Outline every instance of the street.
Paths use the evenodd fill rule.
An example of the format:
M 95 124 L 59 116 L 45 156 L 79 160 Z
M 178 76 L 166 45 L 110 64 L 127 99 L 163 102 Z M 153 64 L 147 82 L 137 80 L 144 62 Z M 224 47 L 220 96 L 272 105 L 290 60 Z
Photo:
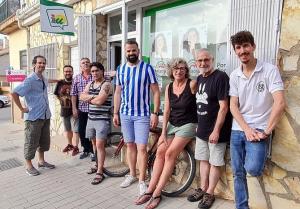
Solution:
M 0 209 L 17 209 L 22 208 L 39 209 L 44 208 L 49 209 L 64 208 L 62 209 L 74 208 L 78 209 L 83 208 L 101 208 L 109 208 L 113 209 L 122 208 L 132 209 L 137 208 L 144 208 L 144 206 L 136 206 L 133 202 L 137 197 L 137 181 L 134 185 L 123 189 L 118 186 L 123 180 L 123 178 L 112 178 L 108 177 L 99 185 L 91 185 L 91 181 L 95 175 L 88 175 L 86 172 L 92 164 L 89 159 L 79 160 L 78 156 L 72 157 L 61 152 L 65 139 L 61 136 L 56 136 L 52 137 L 51 142 L 52 146 L 50 151 L 45 154 L 46 160 L 56 165 L 56 168 L 52 170 L 40 170 L 41 175 L 37 176 L 29 176 L 25 173 L 23 152 L 24 136 L 24 125 L 12 124 L 10 120 L 11 105 L 0 109 L 0 125 L 1 129 L 0 142 L 0 186 L 1 190 L 0 199 Z M 179 197 L 173 198 L 164 197 L 158 208 L 167 209 L 178 209 L 197 208 L 197 203 L 191 203 L 186 200 L 186 194 Z M 223 200 L 218 198 L 211 209 L 229 209 L 234 208 L 233 202 Z M 32 163 L 36 166 L 37 162 L 35 158 Z

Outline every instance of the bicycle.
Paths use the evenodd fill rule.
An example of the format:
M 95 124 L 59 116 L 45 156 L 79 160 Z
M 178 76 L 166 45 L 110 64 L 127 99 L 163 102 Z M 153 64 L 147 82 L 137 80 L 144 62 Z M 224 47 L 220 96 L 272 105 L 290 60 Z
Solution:
M 162 192 L 163 195 L 170 197 L 174 197 L 179 195 L 188 189 L 192 182 L 195 176 L 196 168 L 196 164 L 193 153 L 190 147 L 187 145 L 177 158 L 172 175 L 169 180 Z M 104 172 L 107 175 L 113 177 L 120 177 L 124 176 L 129 172 L 129 168 L 125 161 L 125 146 L 124 139 L 122 133 L 118 132 L 113 132 L 108 136 L 106 148 L 106 156 Z M 147 167 L 148 177 L 151 178 L 152 171 L 158 145 L 157 145 L 159 137 L 162 131 L 161 128 L 156 128 L 154 129 L 150 129 L 150 131 L 154 137 L 153 138 L 153 143 L 148 150 L 148 154 Z

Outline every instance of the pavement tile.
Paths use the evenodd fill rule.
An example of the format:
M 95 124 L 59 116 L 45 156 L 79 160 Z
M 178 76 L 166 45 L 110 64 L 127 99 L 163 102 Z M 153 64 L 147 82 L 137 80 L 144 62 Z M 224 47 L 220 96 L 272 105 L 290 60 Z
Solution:
M 144 208 L 144 205 L 136 206 L 134 202 L 138 195 L 137 183 L 134 184 L 127 188 L 120 188 L 119 185 L 125 178 L 117 178 L 107 177 L 100 185 L 91 185 L 91 181 L 95 176 L 86 174 L 87 170 L 95 164 L 88 159 L 79 160 L 77 156 L 72 158 L 70 155 L 59 152 L 59 142 L 55 149 L 52 149 L 45 154 L 45 158 L 48 162 L 56 164 L 56 168 L 52 170 L 41 170 L 41 175 L 33 177 L 26 174 L 24 165 L 19 167 L 0 172 L 0 186 L 1 190 L 0 197 L 0 209 L 17 209 L 21 208 L 38 209 L 55 209 L 59 208 L 66 209 L 86 209 L 90 208 L 105 209 L 117 209 L 121 208 L 132 209 L 139 209 Z M 13 147 L 12 151 L 0 152 L 0 159 L 9 159 L 13 157 L 17 158 L 24 163 L 23 154 L 23 126 L 7 123 L 1 124 L 0 149 L 5 148 L 8 150 Z M 197 208 L 197 203 L 191 203 L 186 200 L 186 193 L 182 197 L 172 198 L 164 197 L 158 209 L 178 209 Z M 212 209 L 234 209 L 233 202 L 217 199 Z M 52 143 L 54 143 L 60 140 L 64 142 L 63 136 L 56 136 Z M 35 158 L 32 163 L 37 166 L 37 161 Z

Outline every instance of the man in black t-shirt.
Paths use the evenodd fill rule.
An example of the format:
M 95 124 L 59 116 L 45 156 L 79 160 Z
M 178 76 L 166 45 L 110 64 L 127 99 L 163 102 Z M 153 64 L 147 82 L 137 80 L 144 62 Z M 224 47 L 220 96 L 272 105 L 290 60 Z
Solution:
M 73 71 L 73 67 L 70 65 L 65 65 L 63 69 L 64 77 L 64 79 L 59 81 L 58 82 L 55 89 L 54 93 L 60 101 L 61 109 L 60 115 L 61 115 L 63 121 L 65 138 L 66 137 L 68 141 L 68 142 L 67 146 L 63 149 L 63 152 L 67 152 L 73 150 L 72 152 L 72 156 L 74 156 L 79 153 L 78 145 L 79 141 L 78 128 L 78 119 L 73 118 L 72 113 L 72 106 L 70 93 L 72 84 Z M 74 135 L 74 146 L 72 143 L 72 139 Z
M 199 201 L 198 207 L 207 209 L 211 207 L 215 199 L 214 195 L 214 191 L 220 177 L 221 171 L 221 166 L 225 165 L 224 157 L 226 145 L 230 138 L 231 122 L 231 116 L 228 109 L 229 78 L 225 72 L 213 69 L 213 63 L 214 59 L 210 52 L 205 49 L 201 49 L 197 54 L 196 65 L 200 72 L 200 74 L 197 79 L 198 90 L 196 95 L 198 122 L 196 142 L 195 153 L 195 159 L 200 160 L 200 168 L 201 188 L 196 189 L 194 193 L 188 196 L 188 200 L 192 202 Z

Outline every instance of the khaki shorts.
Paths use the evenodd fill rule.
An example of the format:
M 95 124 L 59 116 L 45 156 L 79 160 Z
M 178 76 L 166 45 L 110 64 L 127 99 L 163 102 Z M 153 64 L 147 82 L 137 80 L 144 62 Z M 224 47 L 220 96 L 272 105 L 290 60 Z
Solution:
M 225 165 L 224 157 L 227 143 L 221 143 L 213 144 L 201 139 L 197 137 L 196 138 L 195 155 L 195 159 L 198 160 L 209 161 L 210 164 L 216 166 L 221 166 Z
M 196 136 L 196 132 L 197 124 L 195 123 L 190 123 L 177 127 L 173 125 L 170 123 L 169 122 L 167 128 L 167 132 L 168 138 L 170 138 L 174 136 L 174 135 L 178 137 L 191 138 L 195 137 Z
M 75 119 L 74 117 L 70 116 L 66 117 L 62 117 L 64 127 L 64 131 L 72 131 L 76 133 L 78 133 L 79 128 L 78 123 L 78 118 Z
M 35 121 L 25 121 L 25 133 L 24 154 L 24 158 L 27 160 L 31 160 L 35 157 L 35 153 L 38 149 L 39 152 L 44 152 L 49 150 L 50 146 L 50 119 L 39 119 Z

